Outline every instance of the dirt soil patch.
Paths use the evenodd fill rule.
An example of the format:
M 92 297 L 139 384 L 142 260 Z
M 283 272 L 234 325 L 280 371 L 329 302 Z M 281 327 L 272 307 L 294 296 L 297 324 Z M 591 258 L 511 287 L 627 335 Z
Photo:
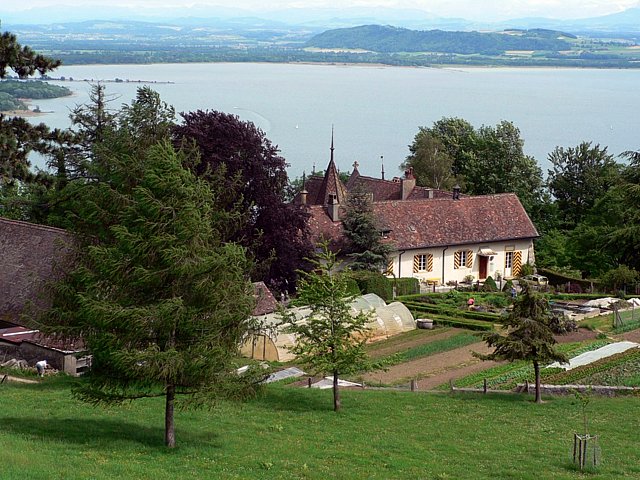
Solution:
M 388 341 L 388 345 L 378 347 L 375 343 L 371 344 L 370 355 L 374 358 L 378 358 L 392 355 L 396 353 L 405 351 L 418 346 L 436 341 L 445 339 L 460 333 L 467 332 L 461 329 L 451 328 L 438 333 L 435 333 L 438 331 L 424 331 L 425 335 L 409 338 L 405 340 L 396 341 L 393 337 Z
M 597 338 L 598 333 L 584 328 L 579 328 L 576 332 L 571 332 L 561 335 L 556 335 L 555 338 L 558 343 L 568 343 L 581 342 L 589 340 L 593 340 Z
M 483 342 L 478 342 L 467 346 L 417 359 L 401 364 L 390 367 L 387 371 L 368 373 L 364 378 L 365 382 L 373 386 L 380 383 L 387 384 L 401 383 L 413 379 L 419 380 L 419 389 L 431 389 L 452 379 L 460 378 L 474 372 L 489 368 L 497 364 L 496 362 L 484 362 L 473 356 L 473 352 L 484 354 L 490 353 L 491 349 Z
M 364 377 L 364 381 L 371 386 L 378 384 L 393 384 L 406 383 L 413 379 L 418 380 L 418 389 L 423 390 L 433 389 L 440 385 L 495 366 L 503 362 L 483 361 L 475 357 L 472 353 L 489 354 L 492 350 L 483 342 L 478 342 L 467 346 L 421 358 L 390 367 L 387 371 L 369 373 Z M 578 329 L 580 330 L 563 335 L 558 335 L 555 339 L 560 343 L 567 343 L 580 342 L 596 338 L 597 333 L 586 329 Z M 417 345 L 448 337 L 464 331 L 459 329 L 453 329 L 442 334 L 426 338 L 415 344 Z M 638 334 L 640 339 L 640 330 Z

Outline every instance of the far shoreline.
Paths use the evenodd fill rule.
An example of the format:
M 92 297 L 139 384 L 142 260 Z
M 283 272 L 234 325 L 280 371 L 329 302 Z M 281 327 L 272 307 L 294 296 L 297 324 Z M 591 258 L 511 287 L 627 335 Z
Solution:
M 558 70 L 592 70 L 633 71 L 640 70 L 640 64 L 636 67 L 581 66 L 569 65 L 565 66 L 559 65 L 500 65 L 492 64 L 480 65 L 454 64 L 419 65 L 394 65 L 382 63 L 356 62 L 323 62 L 299 61 L 280 62 L 258 61 L 247 62 L 241 61 L 201 61 L 199 62 L 163 62 L 141 63 L 86 63 L 62 64 L 61 68 L 100 66 L 108 67 L 121 66 L 137 66 L 180 65 L 208 65 L 212 64 L 229 65 L 243 64 L 248 65 L 292 65 L 350 67 L 394 68 L 407 69 L 460 70 L 490 69 L 501 70 L 537 70 L 541 69 Z M 115 79 L 83 79 L 63 80 L 52 78 L 43 81 L 53 81 L 65 83 L 91 82 L 115 82 Z M 126 80 L 121 83 L 150 83 L 171 84 L 171 82 L 156 80 Z

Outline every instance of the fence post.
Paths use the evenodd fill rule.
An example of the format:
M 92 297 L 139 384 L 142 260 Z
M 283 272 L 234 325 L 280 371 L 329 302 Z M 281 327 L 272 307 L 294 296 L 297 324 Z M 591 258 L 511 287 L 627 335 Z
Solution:
M 308 377 L 308 388 L 311 388 L 312 384 L 312 378 L 310 377 Z
M 487 380 L 488 379 L 484 378 L 483 385 L 483 393 L 486 394 L 487 394 Z
M 417 381 L 414 379 L 411 380 L 410 388 L 412 392 L 415 392 L 417 389 Z

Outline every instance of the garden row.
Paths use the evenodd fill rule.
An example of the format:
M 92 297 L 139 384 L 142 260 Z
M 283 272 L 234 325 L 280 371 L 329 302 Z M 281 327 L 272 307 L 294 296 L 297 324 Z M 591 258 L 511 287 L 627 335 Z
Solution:
M 456 381 L 456 387 L 482 388 L 485 378 L 489 389 L 509 390 L 526 381 L 534 382 L 534 373 L 532 363 L 525 361 L 508 362 L 468 376 Z M 542 368 L 541 373 L 542 382 L 549 384 L 567 384 L 579 382 L 589 383 L 589 374 L 601 371 L 621 365 L 631 360 L 640 360 L 640 350 L 633 350 L 628 353 L 611 356 L 583 367 L 567 371 L 557 368 Z M 558 349 L 570 358 L 574 357 L 586 352 L 598 349 L 608 344 L 610 340 L 597 340 L 586 343 L 571 343 L 558 345 Z M 449 385 L 441 385 L 439 389 L 448 389 Z M 591 372 L 590 367 L 599 364 Z M 611 363 L 610 367 L 606 367 L 609 363 Z

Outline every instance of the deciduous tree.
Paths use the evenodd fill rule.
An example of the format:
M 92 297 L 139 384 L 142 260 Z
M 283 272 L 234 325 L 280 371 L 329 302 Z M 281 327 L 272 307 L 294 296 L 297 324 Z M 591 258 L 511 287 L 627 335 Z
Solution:
M 288 180 L 285 159 L 278 154 L 278 150 L 253 123 L 240 120 L 237 116 L 215 111 L 198 111 L 182 114 L 183 122 L 174 129 L 176 143 L 185 149 L 195 145 L 202 161 L 192 166 L 197 175 L 207 178 L 214 172 L 224 171 L 224 187 L 228 193 L 228 205 L 231 210 L 239 205 L 248 213 L 246 220 L 234 238 L 248 249 L 259 268 L 254 273 L 254 279 L 266 281 L 279 290 L 294 290 L 297 273 L 312 250 L 307 224 L 307 213 L 301 208 L 286 201 Z
M 455 185 L 456 181 L 453 171 L 454 164 L 452 158 L 445 148 L 442 140 L 429 130 L 424 127 L 420 127 L 419 131 L 415 136 L 413 144 L 409 146 L 411 153 L 400 167 L 405 170 L 412 167 L 415 176 L 417 185 L 446 190 L 450 189 Z
M 597 199 L 604 196 L 608 189 L 617 183 L 619 179 L 619 166 L 608 152 L 606 147 L 602 148 L 598 145 L 592 146 L 591 142 L 583 142 L 577 146 L 568 148 L 558 147 L 550 153 L 548 158 L 552 165 L 552 169 L 548 171 L 548 183 L 550 191 L 555 199 L 567 228 L 571 229 L 580 222 L 594 205 Z

